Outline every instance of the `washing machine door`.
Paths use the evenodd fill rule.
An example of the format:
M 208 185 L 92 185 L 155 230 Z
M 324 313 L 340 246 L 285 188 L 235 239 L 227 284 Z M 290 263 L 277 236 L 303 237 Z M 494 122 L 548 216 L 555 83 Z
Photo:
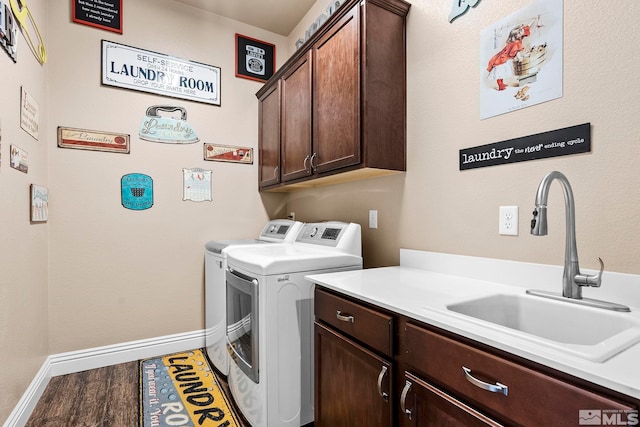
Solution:
M 232 360 L 255 384 L 259 383 L 259 354 L 258 303 L 258 280 L 247 276 L 228 268 L 226 274 L 227 296 L 227 347 Z

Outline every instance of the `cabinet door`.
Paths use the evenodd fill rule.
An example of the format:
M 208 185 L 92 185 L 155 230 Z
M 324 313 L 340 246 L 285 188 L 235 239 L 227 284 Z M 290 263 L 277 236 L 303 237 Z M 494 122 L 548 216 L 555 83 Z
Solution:
M 392 425 L 392 416 L 391 403 L 393 399 L 392 386 L 392 366 L 386 359 L 382 358 L 316 322 L 315 327 L 315 427 L 324 427 L 346 426 L 353 427 L 379 427 Z
M 330 31 L 320 38 L 314 46 L 314 89 L 313 93 L 314 159 L 313 165 L 316 172 L 321 173 L 361 163 L 360 140 L 360 23 L 359 14 L 360 2 L 332 27 Z
M 483 427 L 489 426 L 499 427 L 501 424 L 489 418 L 434 386 L 405 371 L 405 381 L 400 400 L 401 420 L 399 424 L 403 427 Z
M 299 59 L 281 79 L 282 119 L 281 160 L 281 177 L 284 182 L 311 175 L 311 159 L 312 105 L 312 73 L 311 50 L 303 57 Z
M 280 82 L 277 82 L 274 86 L 261 97 L 259 101 L 259 186 L 261 188 L 280 183 Z

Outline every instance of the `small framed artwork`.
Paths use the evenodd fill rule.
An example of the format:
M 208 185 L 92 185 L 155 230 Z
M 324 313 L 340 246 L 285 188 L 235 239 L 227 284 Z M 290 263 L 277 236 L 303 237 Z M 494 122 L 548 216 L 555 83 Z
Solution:
M 39 185 L 31 184 L 30 187 L 30 218 L 31 222 L 46 222 L 48 219 L 48 189 Z
M 275 45 L 245 36 L 236 33 L 235 37 L 236 51 L 236 77 L 265 82 L 274 74 L 275 68 L 275 53 L 276 49 Z
M 10 147 L 10 165 L 11 167 L 24 173 L 28 173 L 28 153 L 15 145 L 11 144 Z
M 189 200 L 198 202 L 205 201 L 212 201 L 212 170 L 205 170 L 201 168 L 183 168 L 183 200 Z
M 253 164 L 253 149 L 246 147 L 238 147 L 205 143 L 204 146 L 204 160 L 210 161 L 233 162 L 238 163 Z

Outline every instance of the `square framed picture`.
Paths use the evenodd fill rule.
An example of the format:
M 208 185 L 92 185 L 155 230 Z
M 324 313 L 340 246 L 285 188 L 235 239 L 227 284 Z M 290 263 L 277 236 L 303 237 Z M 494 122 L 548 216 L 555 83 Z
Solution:
M 236 51 L 236 77 L 265 82 L 275 73 L 275 53 L 276 49 L 275 45 L 242 35 L 236 33 L 235 37 Z

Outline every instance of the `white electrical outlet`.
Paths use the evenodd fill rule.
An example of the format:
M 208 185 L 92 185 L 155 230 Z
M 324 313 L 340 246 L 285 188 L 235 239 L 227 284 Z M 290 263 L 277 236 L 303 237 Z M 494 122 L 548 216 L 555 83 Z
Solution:
M 518 206 L 500 206 L 499 211 L 499 235 L 518 235 Z
M 373 229 L 377 229 L 378 227 L 378 211 L 376 210 L 369 210 L 369 228 Z

